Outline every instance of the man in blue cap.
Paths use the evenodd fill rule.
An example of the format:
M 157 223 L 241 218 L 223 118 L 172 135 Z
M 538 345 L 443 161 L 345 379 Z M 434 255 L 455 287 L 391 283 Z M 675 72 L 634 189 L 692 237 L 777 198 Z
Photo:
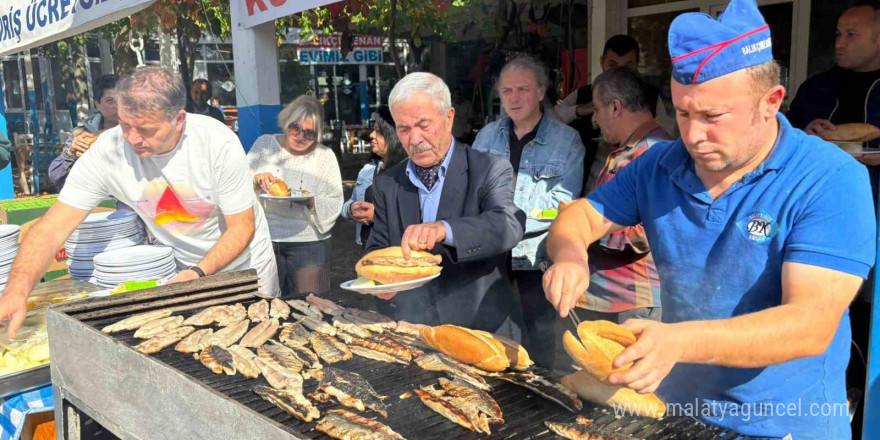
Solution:
M 589 283 L 587 245 L 623 227 L 643 223 L 661 280 L 663 323 L 634 319 L 623 324 L 639 337 L 613 361 L 616 367 L 635 362 L 629 370 L 609 376 L 609 381 L 643 392 L 657 392 L 668 404 L 668 415 L 687 415 L 755 437 L 780 438 L 790 433 L 797 439 L 850 439 L 844 375 L 851 337 L 847 307 L 874 263 L 876 229 L 867 171 L 850 156 L 833 145 L 793 128 L 779 110 L 785 91 L 779 83 L 779 70 L 772 58 L 770 31 L 753 0 L 733 0 L 718 20 L 701 13 L 682 14 L 670 25 L 669 44 L 673 67 L 671 90 L 682 139 L 657 144 L 608 182 L 561 213 L 548 234 L 548 252 L 554 264 L 544 276 L 544 293 L 565 318 Z

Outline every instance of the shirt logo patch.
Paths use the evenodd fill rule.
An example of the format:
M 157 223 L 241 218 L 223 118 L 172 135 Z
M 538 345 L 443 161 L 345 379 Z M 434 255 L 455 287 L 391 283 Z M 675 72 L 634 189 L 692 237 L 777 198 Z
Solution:
M 738 227 L 746 236 L 750 240 L 760 244 L 768 241 L 778 233 L 779 229 L 778 223 L 769 215 L 763 211 L 759 211 L 749 214 L 746 219 L 737 223 Z

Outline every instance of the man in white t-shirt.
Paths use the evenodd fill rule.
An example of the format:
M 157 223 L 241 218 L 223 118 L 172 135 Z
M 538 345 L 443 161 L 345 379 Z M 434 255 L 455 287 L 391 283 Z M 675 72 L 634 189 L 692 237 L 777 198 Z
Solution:
M 254 268 L 260 279 L 260 294 L 275 297 L 279 294 L 277 270 L 265 217 L 252 189 L 252 179 L 245 153 L 237 137 L 223 124 L 207 116 L 188 114 L 184 111 L 186 91 L 178 75 L 159 68 L 141 68 L 121 78 L 117 85 L 119 108 L 119 126 L 104 132 L 73 168 L 57 201 L 25 238 L 14 262 L 5 293 L 0 300 L 0 320 L 10 318 L 8 333 L 13 336 L 25 317 L 27 297 L 44 272 L 55 252 L 69 235 L 104 198 L 112 196 L 134 209 L 160 243 L 172 248 L 180 271 L 170 282 L 187 281 L 218 272 Z

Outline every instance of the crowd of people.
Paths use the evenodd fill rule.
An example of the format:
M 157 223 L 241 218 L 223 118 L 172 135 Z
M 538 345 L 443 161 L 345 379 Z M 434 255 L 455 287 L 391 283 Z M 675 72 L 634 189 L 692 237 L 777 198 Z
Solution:
M 880 5 L 867 4 L 850 7 L 839 20 L 836 68 L 803 84 L 787 117 L 780 112 L 785 94 L 772 53 L 770 31 L 753 0 L 733 0 L 719 18 L 686 12 L 670 28 L 671 96 L 680 137 L 674 140 L 660 119 L 659 92 L 638 74 L 639 45 L 629 36 L 615 36 L 606 43 L 600 76 L 550 109 L 545 103 L 549 81 L 544 65 L 525 55 L 506 63 L 496 83 L 505 116 L 481 128 L 470 146 L 456 135 L 460 104 L 440 77 L 422 71 L 404 76 L 373 115 L 372 159 L 360 170 L 350 200 L 344 200 L 340 168 L 334 153 L 322 143 L 324 109 L 317 99 L 304 95 L 287 104 L 277 117 L 281 134 L 262 135 L 247 152 L 208 104 L 210 83 L 195 81 L 188 94 L 177 75 L 158 68 L 141 68 L 120 77 L 103 76 L 95 87 L 97 113 L 70 137 L 50 173 L 62 189 L 58 201 L 24 239 L 0 304 L 0 318 L 9 318 L 12 336 L 25 317 L 27 297 L 60 245 L 102 199 L 110 195 L 139 214 L 158 243 L 172 247 L 181 270 L 171 283 L 190 280 L 226 270 L 256 268 L 262 296 L 329 291 L 330 233 L 339 217 L 355 223 L 357 244 L 369 251 L 399 245 L 406 259 L 414 249 L 442 256 L 442 275 L 420 288 L 378 296 L 377 309 L 394 319 L 430 325 L 451 324 L 502 334 L 522 342 L 539 366 L 556 367 L 555 327 L 572 313 L 582 320 L 609 320 L 631 329 L 639 338 L 614 360 L 615 367 L 636 363 L 608 380 L 644 393 L 657 391 L 667 402 L 705 402 L 728 405 L 846 402 L 845 374 L 851 337 L 848 308 L 874 264 L 876 225 L 868 169 L 820 137 L 844 122 L 880 123 L 880 107 L 874 107 L 874 87 L 880 78 Z M 847 415 L 724 413 L 700 414 L 704 420 L 756 437 L 850 438 Z M 293 201 L 262 197 L 279 180 L 308 197 Z M 536 214 L 556 209 L 559 215 L 551 224 Z

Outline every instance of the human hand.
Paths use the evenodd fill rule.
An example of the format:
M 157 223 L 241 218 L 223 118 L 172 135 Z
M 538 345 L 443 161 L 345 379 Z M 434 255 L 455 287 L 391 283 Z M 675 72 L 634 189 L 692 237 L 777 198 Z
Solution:
M 566 318 L 576 305 L 578 300 L 586 291 L 589 285 L 589 267 L 587 261 L 583 260 L 561 261 L 552 265 L 543 275 L 543 288 L 547 299 L 559 313 L 561 318 Z
M 804 130 L 806 133 L 818 136 L 824 139 L 828 136 L 830 132 L 835 130 L 836 126 L 828 120 L 824 119 L 815 119 L 806 126 Z
M 68 148 L 68 154 L 73 155 L 79 157 L 87 151 L 97 138 L 94 134 L 83 131 L 83 132 L 75 136 L 72 141 L 70 146 Z
M 371 203 L 360 201 L 355 201 L 351 206 L 351 210 L 352 218 L 357 222 L 365 224 L 369 224 L 373 222 L 374 214 L 374 205 Z
M 193 280 L 199 278 L 199 274 L 194 271 L 189 269 L 185 269 L 185 270 L 178 272 L 176 276 L 166 282 L 166 284 L 171 284 Z
M 260 187 L 264 192 L 268 192 L 271 185 L 275 182 L 282 179 L 280 179 L 271 173 L 265 172 L 267 173 L 261 173 L 254 175 L 254 183 Z
M 626 386 L 640 393 L 653 393 L 675 365 L 682 357 L 684 349 L 684 339 L 679 329 L 676 325 L 641 319 L 629 319 L 622 326 L 632 331 L 637 337 L 637 341 L 625 349 L 613 360 L 613 367 L 617 368 L 635 361 L 631 369 L 621 373 L 614 373 L 608 377 L 608 381 L 613 384 Z
M 8 319 L 7 330 L 7 336 L 12 341 L 20 328 L 27 314 L 27 295 L 17 294 L 7 291 L 0 299 L 0 321 Z
M 420 251 L 433 249 L 434 245 L 445 240 L 446 236 L 446 229 L 442 222 L 431 222 L 429 223 L 411 225 L 407 227 L 401 239 L 401 246 L 403 255 L 406 260 L 410 260 L 411 250 L 418 250 Z
M 880 154 L 865 154 L 854 157 L 861 163 L 868 166 L 876 166 L 880 165 Z
M 390 300 L 398 293 L 396 292 L 390 292 L 392 293 L 379 294 L 375 295 L 376 297 L 381 299 L 384 300 Z

